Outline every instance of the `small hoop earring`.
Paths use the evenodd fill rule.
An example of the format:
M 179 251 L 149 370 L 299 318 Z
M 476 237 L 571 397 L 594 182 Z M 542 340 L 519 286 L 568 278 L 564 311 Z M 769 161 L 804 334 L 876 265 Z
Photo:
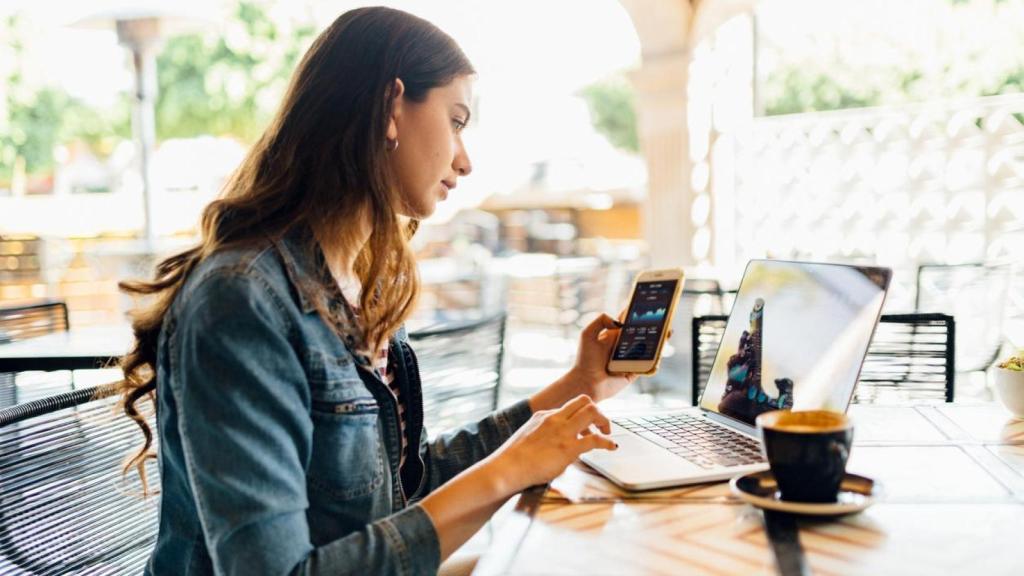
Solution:
M 399 143 L 397 138 L 395 139 L 386 139 L 386 150 L 389 152 L 393 152 L 398 149 Z

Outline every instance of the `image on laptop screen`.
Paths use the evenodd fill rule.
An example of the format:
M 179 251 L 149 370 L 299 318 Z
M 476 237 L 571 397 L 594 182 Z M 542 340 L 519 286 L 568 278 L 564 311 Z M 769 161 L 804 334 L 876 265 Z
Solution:
M 748 264 L 701 402 L 703 408 L 753 425 L 757 415 L 775 409 L 811 410 L 815 409 L 846 410 L 885 298 L 890 276 L 888 269 L 827 264 L 756 260 Z

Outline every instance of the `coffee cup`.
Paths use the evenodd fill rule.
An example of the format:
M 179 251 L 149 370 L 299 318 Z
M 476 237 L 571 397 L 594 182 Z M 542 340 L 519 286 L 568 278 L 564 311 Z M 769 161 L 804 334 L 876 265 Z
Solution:
M 760 414 L 755 420 L 762 438 L 762 449 L 778 486 L 782 500 L 820 503 L 836 501 L 851 447 L 853 435 L 853 422 L 843 413 L 822 410 L 802 411 L 777 410 Z

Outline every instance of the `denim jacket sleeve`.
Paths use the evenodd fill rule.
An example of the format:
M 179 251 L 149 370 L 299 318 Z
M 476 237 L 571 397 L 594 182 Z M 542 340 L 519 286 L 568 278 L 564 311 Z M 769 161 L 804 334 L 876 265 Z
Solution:
M 492 453 L 514 434 L 532 415 L 527 399 L 522 400 L 504 409 L 494 412 L 479 421 L 440 435 L 432 441 L 422 440 L 420 450 L 425 466 L 425 481 L 415 498 L 423 497 L 469 467 Z
M 347 536 L 316 548 L 312 545 L 305 511 L 309 505 L 305 472 L 310 460 L 313 433 L 310 393 L 300 358 L 291 342 L 294 318 L 287 299 L 260 277 L 233 270 L 218 270 L 191 290 L 180 311 L 171 350 L 172 368 L 171 389 L 179 409 L 178 423 L 188 478 L 196 503 L 205 540 L 216 574 L 435 574 L 440 560 L 437 532 L 425 511 L 418 504 L 372 523 Z

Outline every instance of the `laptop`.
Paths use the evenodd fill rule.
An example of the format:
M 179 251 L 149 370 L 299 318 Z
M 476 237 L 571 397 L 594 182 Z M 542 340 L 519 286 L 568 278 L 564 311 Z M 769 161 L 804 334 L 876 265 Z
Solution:
M 754 259 L 747 265 L 711 371 L 697 408 L 612 418 L 612 437 L 619 445 L 618 451 L 591 450 L 580 459 L 617 485 L 628 490 L 644 490 L 727 479 L 738 474 L 767 469 L 754 421 L 758 414 L 777 409 L 807 410 L 824 409 L 845 412 L 850 402 L 889 287 L 892 271 L 886 268 L 834 264 Z

